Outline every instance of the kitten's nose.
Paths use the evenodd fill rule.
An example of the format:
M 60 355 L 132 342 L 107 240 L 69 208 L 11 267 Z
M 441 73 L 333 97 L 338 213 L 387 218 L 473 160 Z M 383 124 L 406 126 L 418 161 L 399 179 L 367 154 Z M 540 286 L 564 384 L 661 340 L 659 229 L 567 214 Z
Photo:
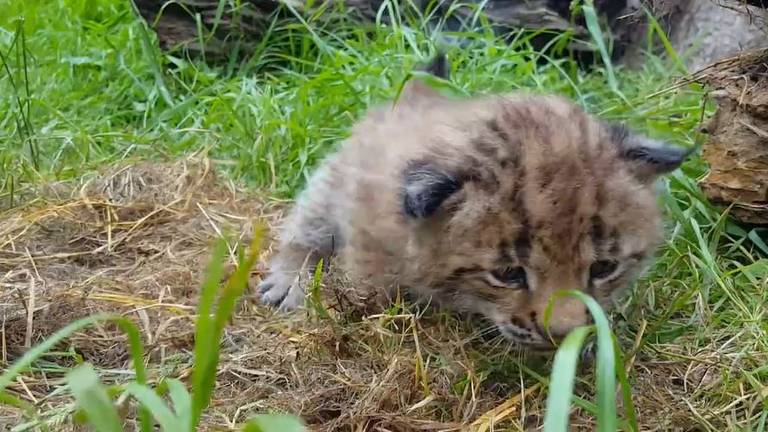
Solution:
M 557 342 L 562 341 L 571 331 L 577 327 L 587 325 L 591 323 L 591 315 L 586 307 L 580 300 L 573 298 L 560 298 L 555 301 L 550 318 L 548 328 L 545 328 L 543 320 L 543 311 L 540 315 L 542 320 L 539 324 L 545 333 L 545 337 L 550 336 Z

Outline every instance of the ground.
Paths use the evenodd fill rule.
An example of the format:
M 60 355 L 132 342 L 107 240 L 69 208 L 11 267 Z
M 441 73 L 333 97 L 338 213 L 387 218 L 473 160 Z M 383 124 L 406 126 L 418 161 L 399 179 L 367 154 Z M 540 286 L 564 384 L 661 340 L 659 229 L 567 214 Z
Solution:
M 148 352 L 146 360 L 152 381 L 166 376 L 189 377 L 198 291 L 214 239 L 227 232 L 231 244 L 248 242 L 254 225 L 263 222 L 272 228 L 319 158 L 334 148 L 364 109 L 395 94 L 410 67 L 433 52 L 436 42 L 421 31 L 399 25 L 363 29 L 336 21 L 333 32 L 319 23 L 275 25 L 260 50 L 242 62 L 214 66 L 158 52 L 153 35 L 144 31 L 126 2 L 102 0 L 12 2 L 0 17 L 0 93 L 13 96 L 0 99 L 0 311 L 2 318 L 0 363 L 5 366 L 71 320 L 100 311 L 119 312 L 139 324 Z M 441 312 L 416 311 L 403 304 L 378 313 L 361 309 L 341 277 L 322 281 L 327 317 L 315 310 L 293 315 L 276 314 L 244 296 L 222 342 L 222 355 L 212 407 L 203 419 L 204 430 L 227 430 L 254 413 L 277 410 L 299 414 L 315 430 L 507 430 L 540 427 L 551 363 L 548 359 L 523 359 L 495 340 L 479 338 L 476 326 Z M 668 238 L 653 267 L 636 285 L 613 316 L 642 430 L 764 430 L 768 416 L 768 301 L 766 248 L 757 231 L 739 226 L 701 196 L 697 183 L 707 169 L 696 157 L 662 183 Z M 556 60 L 529 50 L 523 37 L 511 46 L 478 34 L 475 46 L 449 52 L 455 68 L 455 91 L 473 94 L 521 88 L 565 94 L 605 118 L 625 120 L 640 131 L 687 146 L 701 139 L 696 129 L 711 113 L 700 87 L 671 85 L 674 75 L 684 73 L 676 62 L 652 55 L 643 69 L 631 71 L 600 64 L 590 71 L 579 70 L 569 59 Z M 72 401 L 62 376 L 81 359 L 94 363 L 105 382 L 120 382 L 131 376 L 125 336 L 105 324 L 76 334 L 9 387 L 14 395 L 35 405 L 39 414 L 26 420 L 18 410 L 0 406 L 0 424 L 7 430 L 33 430 L 41 420 L 54 425 L 53 430 L 72 430 Z M 594 375 L 588 364 L 580 371 L 573 422 L 577 429 L 594 429 Z M 259 280 L 264 260 L 252 270 L 250 289 Z M 608 84 L 609 69 L 617 76 L 618 87 Z M 268 240 L 262 258 L 270 253 Z

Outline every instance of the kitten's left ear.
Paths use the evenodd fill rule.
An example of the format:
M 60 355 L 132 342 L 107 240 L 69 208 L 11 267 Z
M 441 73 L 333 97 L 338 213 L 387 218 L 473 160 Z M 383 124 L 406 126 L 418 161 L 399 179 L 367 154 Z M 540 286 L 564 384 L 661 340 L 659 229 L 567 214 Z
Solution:
M 417 75 L 427 75 L 445 80 L 449 80 L 450 76 L 450 65 L 444 52 L 438 52 L 428 63 L 418 68 L 414 75 L 405 85 L 397 101 L 411 101 L 428 98 L 442 98 L 439 92 L 425 82 L 423 77 Z
M 438 78 L 446 80 L 450 80 L 450 64 L 445 53 L 440 50 L 431 61 L 424 67 L 422 69 L 426 72 Z
M 671 172 L 680 167 L 685 160 L 696 151 L 697 147 L 686 148 L 676 147 L 664 142 L 634 134 L 625 125 L 610 125 L 613 142 L 618 146 L 620 157 L 627 162 L 634 173 L 642 180 L 652 180 L 661 175 Z

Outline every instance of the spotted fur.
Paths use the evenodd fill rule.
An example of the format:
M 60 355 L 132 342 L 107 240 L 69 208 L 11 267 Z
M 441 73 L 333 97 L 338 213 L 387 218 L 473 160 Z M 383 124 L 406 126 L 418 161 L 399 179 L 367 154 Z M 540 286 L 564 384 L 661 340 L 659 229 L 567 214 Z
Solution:
M 551 295 L 559 289 L 581 289 L 605 305 L 644 269 L 661 238 L 660 217 L 653 180 L 679 167 L 689 152 L 636 135 L 623 126 L 607 124 L 564 98 L 550 95 L 510 94 L 460 100 L 446 99 L 421 82 L 411 81 L 397 104 L 371 110 L 356 126 L 350 138 L 319 167 L 285 221 L 277 253 L 259 290 L 263 302 L 291 310 L 304 302 L 304 283 L 320 258 L 332 258 L 351 276 L 383 291 L 399 288 L 457 310 L 479 313 L 495 324 L 509 340 L 527 347 L 544 347 L 590 319 L 584 305 L 576 300 L 555 301 L 549 332 L 544 330 L 543 314 Z

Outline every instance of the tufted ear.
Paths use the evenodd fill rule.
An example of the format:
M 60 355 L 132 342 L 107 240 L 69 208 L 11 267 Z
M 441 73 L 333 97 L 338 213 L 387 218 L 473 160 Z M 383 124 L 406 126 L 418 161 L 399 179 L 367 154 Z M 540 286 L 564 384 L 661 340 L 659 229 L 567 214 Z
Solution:
M 428 63 L 420 67 L 412 74 L 413 76 L 405 85 L 398 100 L 401 101 L 412 101 L 427 98 L 441 98 L 440 93 L 432 86 L 428 85 L 428 82 L 437 78 L 444 80 L 449 80 L 450 70 L 450 65 L 444 52 L 438 52 L 434 58 Z
M 423 69 L 426 72 L 438 78 L 446 80 L 450 80 L 450 65 L 447 58 L 446 54 L 440 50 L 435 56 Z
M 409 163 L 404 171 L 404 181 L 402 189 L 403 210 L 406 215 L 415 218 L 426 218 L 432 215 L 438 210 L 445 200 L 462 188 L 462 183 L 459 178 L 432 164 L 427 162 L 414 161 Z
M 688 148 L 675 147 L 664 142 L 634 134 L 625 125 L 610 125 L 612 137 L 619 150 L 619 156 L 628 163 L 633 172 L 642 180 L 652 180 L 659 176 L 673 171 L 682 165 L 687 158 L 696 151 L 696 147 Z

